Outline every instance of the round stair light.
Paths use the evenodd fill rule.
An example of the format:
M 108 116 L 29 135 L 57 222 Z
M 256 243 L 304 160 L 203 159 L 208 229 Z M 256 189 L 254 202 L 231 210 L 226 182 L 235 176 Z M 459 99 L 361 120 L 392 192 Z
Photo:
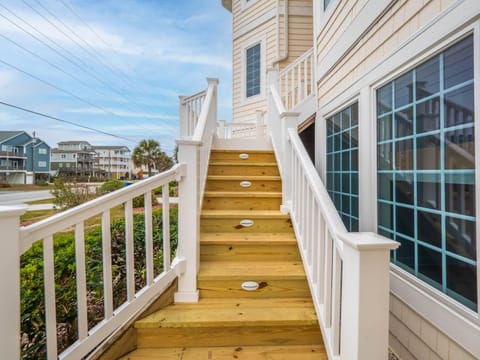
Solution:
M 259 284 L 257 282 L 251 281 L 247 281 L 243 283 L 242 284 L 241 286 L 243 290 L 250 291 L 254 291 L 258 289 L 259 288 Z
M 243 160 L 245 160 L 249 158 L 249 154 L 245 153 L 241 153 L 240 155 L 239 153 L 239 158 Z
M 250 219 L 244 219 L 240 221 L 240 225 L 244 227 L 250 227 L 254 225 L 254 221 Z
M 253 184 L 249 181 L 241 181 L 240 184 L 241 187 L 246 188 L 250 187 Z

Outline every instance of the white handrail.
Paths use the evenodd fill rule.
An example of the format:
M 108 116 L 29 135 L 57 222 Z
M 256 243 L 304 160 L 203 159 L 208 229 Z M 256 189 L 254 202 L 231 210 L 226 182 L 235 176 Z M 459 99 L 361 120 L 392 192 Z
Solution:
M 280 101 L 278 71 L 271 69 L 269 73 L 268 116 L 268 130 L 277 159 L 282 179 L 282 211 L 290 213 L 299 246 L 327 352 L 330 359 L 345 360 L 379 360 L 387 358 L 388 341 L 389 285 L 389 252 L 399 244 L 373 233 L 348 233 L 329 195 L 301 141 L 297 129 L 297 119 L 299 113 L 285 111 L 289 104 L 284 104 Z

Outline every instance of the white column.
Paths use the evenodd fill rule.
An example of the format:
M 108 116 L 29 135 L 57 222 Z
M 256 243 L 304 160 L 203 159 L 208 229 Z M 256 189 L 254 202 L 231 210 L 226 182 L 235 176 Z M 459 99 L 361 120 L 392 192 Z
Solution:
M 289 141 L 288 130 L 291 129 L 297 130 L 297 119 L 300 113 L 290 112 L 285 112 L 280 114 L 281 126 L 281 132 L 282 130 L 281 138 L 282 150 L 281 163 L 282 175 L 281 173 L 282 181 L 282 212 L 285 212 L 290 209 L 291 205 L 292 191 L 292 179 L 293 179 L 291 171 L 291 151 Z
M 373 233 L 360 233 L 354 234 L 350 233 L 342 236 L 344 242 L 343 255 L 341 321 L 341 359 L 358 360 L 385 360 L 388 356 L 389 310 L 389 267 L 390 251 L 398 247 L 398 243 Z
M 199 187 L 199 147 L 202 143 L 189 140 L 178 140 L 177 143 L 179 147 L 178 154 L 178 162 L 186 164 L 185 175 L 179 183 L 178 225 L 178 240 L 177 259 L 172 265 L 176 270 L 179 276 L 178 291 L 175 295 L 175 302 L 197 302 L 199 297 L 197 285 L 197 276 L 199 265 L 199 244 L 200 234 L 198 201 Z
M 184 99 L 188 97 L 186 96 L 179 96 L 179 114 L 180 132 L 180 136 L 182 137 L 187 135 L 188 124 L 187 123 L 187 117 L 186 108 L 184 104 Z
M 2 235 L 0 242 L 0 288 L 2 292 L 2 306 L 0 306 L 0 347 L 3 359 L 20 359 L 20 260 L 19 217 L 25 213 L 26 207 L 17 206 L 13 207 L 0 206 L 0 227 Z

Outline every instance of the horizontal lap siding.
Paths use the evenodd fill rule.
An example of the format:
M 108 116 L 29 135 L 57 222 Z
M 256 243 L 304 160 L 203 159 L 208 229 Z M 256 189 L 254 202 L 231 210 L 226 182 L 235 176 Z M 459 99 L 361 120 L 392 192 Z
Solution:
M 402 0 L 396 3 L 368 33 L 360 41 L 334 68 L 329 70 L 325 77 L 318 84 L 318 105 L 323 104 L 332 99 L 373 68 L 386 56 L 394 51 L 401 44 L 407 40 L 425 24 L 432 19 L 453 2 L 452 0 L 410 1 Z M 326 53 L 325 48 L 329 48 L 330 40 L 321 33 L 317 40 L 318 49 L 317 59 L 321 60 Z M 338 24 L 327 24 L 326 30 L 330 32 L 340 31 L 339 27 L 346 31 L 354 31 L 345 27 L 348 24 L 336 17 Z M 352 9 L 347 9 L 339 7 L 338 11 L 352 13 Z M 349 15 L 349 23 L 354 18 Z

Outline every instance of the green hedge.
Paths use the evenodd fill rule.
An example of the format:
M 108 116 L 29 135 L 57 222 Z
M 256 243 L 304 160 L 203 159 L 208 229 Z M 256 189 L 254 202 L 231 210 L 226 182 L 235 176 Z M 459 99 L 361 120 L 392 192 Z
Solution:
M 22 359 L 38 359 L 45 358 L 46 345 L 45 336 L 44 278 L 43 273 L 43 247 L 41 242 L 36 242 L 21 258 L 21 313 Z M 58 346 L 60 352 L 77 340 L 77 312 L 75 246 L 74 236 L 73 232 L 58 233 L 54 236 L 55 264 L 55 275 Z M 103 319 L 102 231 L 99 225 L 85 232 L 86 267 L 89 329 Z M 126 301 L 126 262 L 125 239 L 125 223 L 124 218 L 112 221 L 111 227 L 112 251 L 112 270 L 114 305 L 115 309 Z M 135 276 L 136 291 L 140 289 L 145 285 L 145 227 L 143 214 L 134 214 L 134 242 Z M 163 271 L 162 209 L 153 211 L 153 232 L 155 277 Z M 177 243 L 177 209 L 173 207 L 170 211 L 171 256 L 175 254 Z

